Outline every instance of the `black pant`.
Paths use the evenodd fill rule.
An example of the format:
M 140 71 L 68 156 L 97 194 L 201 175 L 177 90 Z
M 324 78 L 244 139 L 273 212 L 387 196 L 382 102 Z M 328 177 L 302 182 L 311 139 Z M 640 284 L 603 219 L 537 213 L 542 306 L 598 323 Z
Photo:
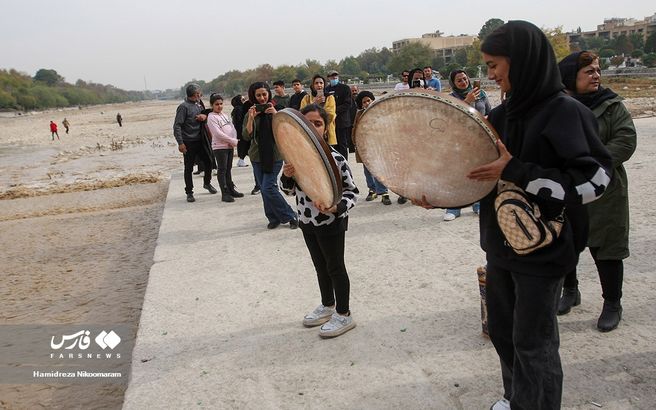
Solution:
M 192 176 L 196 155 L 203 162 L 204 176 L 204 185 L 207 185 L 211 183 L 211 174 L 212 168 L 209 157 L 202 144 L 202 141 L 184 141 L 187 151 L 184 155 L 184 169 L 185 191 L 188 194 L 193 194 L 193 174 Z
M 337 147 L 337 151 L 343 155 L 346 160 L 348 160 L 348 153 L 349 141 L 350 137 L 351 127 L 344 127 L 342 128 L 336 128 Z
M 237 149 L 238 157 L 243 160 L 248 154 L 249 148 L 250 150 L 251 141 L 249 140 L 240 139 L 238 142 Z
M 217 162 L 217 177 L 220 189 L 223 194 L 229 194 L 234 188 L 234 184 L 232 180 L 231 172 L 233 159 L 233 148 L 228 149 L 218 149 L 213 151 Z
M 590 251 L 598 271 L 602 290 L 602 296 L 604 300 L 615 302 L 620 301 L 622 296 L 623 272 L 623 260 L 599 260 L 597 256 L 599 248 L 593 246 Z M 577 274 L 576 269 L 565 276 L 564 287 L 571 288 L 576 288 L 578 284 Z
M 512 410 L 528 409 L 533 410 L 560 409 L 563 376 L 559 352 L 559 334 L 556 314 L 563 281 L 562 277 L 537 277 L 508 271 L 493 265 L 488 260 L 486 283 L 489 335 L 500 358 L 505 397 L 510 400 Z
M 341 231 L 333 235 L 318 235 L 313 231 L 309 229 L 302 229 L 304 239 L 316 270 L 323 306 L 333 306 L 336 302 L 336 311 L 341 314 L 346 315 L 349 311 L 350 283 L 344 261 L 345 232 Z

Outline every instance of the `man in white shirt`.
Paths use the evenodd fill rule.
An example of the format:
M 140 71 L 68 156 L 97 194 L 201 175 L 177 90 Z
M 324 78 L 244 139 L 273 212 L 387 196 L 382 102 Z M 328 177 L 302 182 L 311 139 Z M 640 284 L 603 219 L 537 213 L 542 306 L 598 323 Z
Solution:
M 406 70 L 401 73 L 402 82 L 396 84 L 394 88 L 395 91 L 403 90 L 411 88 L 409 86 L 408 80 L 409 78 L 409 71 Z

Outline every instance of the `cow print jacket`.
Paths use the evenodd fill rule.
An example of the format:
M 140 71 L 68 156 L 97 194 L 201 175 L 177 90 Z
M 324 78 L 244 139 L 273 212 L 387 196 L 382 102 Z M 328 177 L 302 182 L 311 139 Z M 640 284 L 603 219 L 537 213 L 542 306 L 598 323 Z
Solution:
M 301 226 L 306 225 L 312 225 L 316 227 L 328 226 L 332 224 L 336 221 L 341 222 L 347 218 L 349 210 L 355 206 L 359 192 L 354 182 L 351 170 L 348 163 L 342 155 L 331 147 L 331 153 L 341 174 L 343 196 L 337 205 L 336 213 L 325 214 L 320 212 L 314 205 L 311 199 L 307 195 L 296 183 L 293 177 L 290 178 L 281 173 L 279 184 L 282 191 L 289 195 L 296 195 L 297 213 Z

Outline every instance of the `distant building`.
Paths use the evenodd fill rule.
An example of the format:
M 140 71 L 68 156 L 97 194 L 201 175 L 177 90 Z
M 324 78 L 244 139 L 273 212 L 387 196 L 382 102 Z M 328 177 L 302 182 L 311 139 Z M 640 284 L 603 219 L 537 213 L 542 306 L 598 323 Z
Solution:
M 637 20 L 633 18 L 618 18 L 616 17 L 605 19 L 603 24 L 598 25 L 596 30 L 592 31 L 578 32 L 567 33 L 570 43 L 578 43 L 579 39 L 598 37 L 610 40 L 622 35 L 629 36 L 633 34 L 637 34 L 642 35 L 645 40 L 651 33 L 656 32 L 656 14 L 646 17 L 642 20 Z
M 412 43 L 420 43 L 429 47 L 435 51 L 436 55 L 444 58 L 447 63 L 451 61 L 454 58 L 456 50 L 471 46 L 476 36 L 463 35 L 453 36 L 444 36 L 439 30 L 434 33 L 423 34 L 420 38 L 410 38 L 394 41 L 392 48 L 393 52 L 398 52 L 404 47 Z

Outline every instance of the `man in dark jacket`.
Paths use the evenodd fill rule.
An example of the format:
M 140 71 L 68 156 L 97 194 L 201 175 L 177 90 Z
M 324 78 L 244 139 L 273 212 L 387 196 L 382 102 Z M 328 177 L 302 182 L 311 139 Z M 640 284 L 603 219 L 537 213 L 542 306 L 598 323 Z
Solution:
M 213 159 L 208 153 L 212 151 L 204 129 L 204 123 L 207 119 L 207 115 L 202 113 L 204 109 L 200 100 L 201 90 L 199 85 L 193 83 L 186 86 L 186 99 L 177 107 L 173 128 L 175 138 L 178 144 L 178 148 L 184 157 L 184 170 L 185 190 L 188 202 L 194 202 L 192 173 L 196 156 L 202 161 L 204 166 L 204 183 L 203 187 L 208 190 L 211 194 L 216 194 L 217 190 L 211 185 L 212 169 L 216 167 L 213 164 Z
M 350 110 L 352 104 L 351 91 L 348 85 L 339 82 L 339 73 L 333 70 L 328 73 L 329 86 L 325 90 L 326 95 L 334 95 L 336 106 L 336 117 L 335 124 L 337 141 L 338 145 L 337 149 L 344 157 L 348 159 L 348 151 L 351 125 Z
M 295 93 L 290 97 L 289 103 L 289 107 L 300 111 L 300 105 L 302 100 L 307 94 L 303 87 L 302 82 L 298 79 L 294 79 L 292 83 L 292 87 Z

